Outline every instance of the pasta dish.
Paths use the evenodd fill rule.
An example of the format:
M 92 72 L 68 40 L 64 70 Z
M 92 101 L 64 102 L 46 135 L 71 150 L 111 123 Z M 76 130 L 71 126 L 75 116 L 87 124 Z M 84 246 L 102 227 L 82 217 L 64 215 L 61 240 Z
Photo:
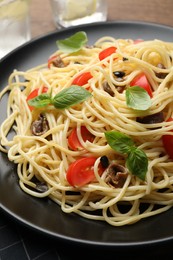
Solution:
M 47 197 L 57 203 L 63 212 L 77 214 L 84 218 L 106 222 L 113 226 L 120 226 L 132 224 L 142 219 L 163 213 L 173 206 L 173 43 L 156 39 L 152 40 L 132 39 L 118 39 L 108 36 L 101 37 L 91 46 L 87 45 L 87 36 L 85 32 L 81 31 L 68 38 L 57 41 L 58 48 L 45 63 L 24 71 L 14 70 L 9 77 L 7 86 L 3 88 L 0 94 L 1 101 L 8 94 L 7 111 L 6 117 L 0 127 L 0 151 L 7 154 L 9 160 L 16 164 L 19 184 L 23 191 L 39 199 Z

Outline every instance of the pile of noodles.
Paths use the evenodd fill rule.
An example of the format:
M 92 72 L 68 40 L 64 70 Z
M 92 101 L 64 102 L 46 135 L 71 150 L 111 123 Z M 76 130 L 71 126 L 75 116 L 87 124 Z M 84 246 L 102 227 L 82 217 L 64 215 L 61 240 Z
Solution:
M 30 69 L 26 71 L 14 71 L 9 78 L 8 85 L 1 92 L 1 99 L 8 93 L 7 113 L 6 118 L 1 125 L 0 132 L 1 151 L 7 153 L 9 160 L 17 164 L 17 172 L 21 189 L 32 196 L 40 198 L 48 196 L 61 207 L 62 211 L 66 213 L 75 213 L 85 218 L 104 221 L 114 226 L 120 226 L 134 223 L 142 219 L 164 212 L 173 206 L 173 162 L 166 153 L 161 139 L 162 135 L 170 133 L 173 128 L 173 122 L 165 122 L 168 118 L 173 116 L 173 43 L 165 42 L 160 40 L 144 41 L 135 44 L 133 40 L 117 39 L 106 36 L 97 40 L 93 46 L 87 46 L 75 53 L 67 54 L 59 50 L 51 55 L 59 54 L 65 66 L 57 67 L 52 64 L 50 68 L 45 64 Z M 118 131 L 125 134 L 132 138 L 136 146 L 144 151 L 148 159 L 148 169 L 145 180 L 142 180 L 128 171 L 127 177 L 122 187 L 115 187 L 106 182 L 107 168 L 100 177 L 98 170 L 101 156 L 106 156 L 109 160 L 125 167 L 125 158 L 112 149 L 107 143 L 104 132 L 112 130 Z M 36 88 L 40 88 L 40 93 L 44 85 L 48 88 L 48 92 L 54 95 L 58 93 L 63 89 L 70 87 L 76 76 L 89 71 L 93 76 L 84 87 L 90 91 L 92 96 L 83 102 L 62 110 L 48 106 L 44 108 L 36 108 L 31 111 L 26 100 L 28 95 Z M 140 73 L 145 74 L 153 90 L 152 104 L 150 108 L 145 111 L 138 111 L 128 107 L 126 103 L 124 90 L 130 86 L 130 82 Z M 95 180 L 81 187 L 74 187 L 69 184 L 66 177 L 67 170 L 70 164 L 79 158 L 93 156 L 97 158 L 94 168 Z M 40 113 L 44 113 L 49 126 L 48 130 L 40 136 L 33 135 L 31 128 L 33 121 L 37 119 Z M 68 137 L 74 127 L 77 127 L 78 137 L 84 149 L 74 151 L 68 147 Z M 164 121 L 151 124 L 138 122 L 137 118 L 155 114 L 161 112 L 164 116 Z M 113 46 L 117 48 L 115 53 L 100 61 L 98 57 L 100 52 L 109 46 Z M 84 141 L 81 134 L 81 126 L 85 126 L 94 137 L 94 142 Z M 108 84 L 113 94 L 108 93 L 104 88 L 104 81 Z M 124 72 L 124 76 L 120 78 L 115 76 L 114 71 Z M 46 187 L 40 192 L 38 188 L 38 182 Z M 9 135 L 10 130 L 13 134 Z

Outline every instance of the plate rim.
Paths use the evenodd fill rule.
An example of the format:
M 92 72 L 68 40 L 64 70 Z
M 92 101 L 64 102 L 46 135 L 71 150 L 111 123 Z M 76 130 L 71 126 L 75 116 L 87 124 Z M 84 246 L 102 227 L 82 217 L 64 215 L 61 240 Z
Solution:
M 162 24 L 157 22 L 146 21 L 142 20 L 132 20 L 119 19 L 115 20 L 110 20 L 98 22 L 94 22 L 90 24 L 75 25 L 75 26 L 64 28 L 59 29 L 55 29 L 42 35 L 39 35 L 32 38 L 28 41 L 17 47 L 8 53 L 3 57 L 0 59 L 0 63 L 7 59 L 10 56 L 14 53 L 21 49 L 22 48 L 26 48 L 24 47 L 32 44 L 45 38 L 50 37 L 55 34 L 68 31 L 72 29 L 77 30 L 75 29 L 87 27 L 91 27 L 109 24 L 110 25 L 116 25 L 118 24 L 127 25 L 131 24 L 132 25 L 151 26 L 160 28 L 173 30 L 173 25 Z

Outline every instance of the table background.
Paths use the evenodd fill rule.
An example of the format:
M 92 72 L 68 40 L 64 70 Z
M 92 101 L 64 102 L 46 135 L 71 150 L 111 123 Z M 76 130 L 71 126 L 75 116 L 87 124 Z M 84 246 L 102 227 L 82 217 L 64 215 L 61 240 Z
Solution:
M 112 21 L 115 20 L 125 20 L 144 21 L 162 24 L 166 25 L 173 26 L 173 0 L 107 0 L 108 6 L 108 20 Z M 31 18 L 31 33 L 32 37 L 37 37 L 43 35 L 52 31 L 56 29 L 52 18 L 52 14 L 49 0 L 31 0 L 31 6 L 30 10 Z
M 88 258 L 94 260 L 94 258 L 107 260 L 111 259 L 123 259 L 121 253 L 117 255 L 110 251 L 106 252 L 101 256 L 98 251 L 83 250 L 79 253 L 79 248 L 74 246 L 71 249 L 70 245 L 64 244 L 60 241 L 56 241 L 27 228 L 19 223 L 18 223 L 0 209 L 0 260 L 31 260 L 29 259 L 36 260 L 55 260 L 53 259 L 64 260 L 75 258 L 76 259 Z M 108 4 L 108 20 L 112 21 L 115 20 L 121 20 L 144 21 L 172 26 L 173 28 L 173 0 L 107 0 Z M 31 26 L 31 37 L 36 38 L 56 30 L 56 27 L 53 21 L 51 9 L 49 0 L 32 0 L 30 8 Z M 167 255 L 165 252 L 166 247 L 164 244 L 164 254 L 162 254 L 162 248 L 160 247 L 153 252 L 143 252 L 142 257 L 139 251 L 136 256 L 127 251 L 126 254 L 129 259 L 161 259 L 173 256 L 172 250 L 168 246 Z

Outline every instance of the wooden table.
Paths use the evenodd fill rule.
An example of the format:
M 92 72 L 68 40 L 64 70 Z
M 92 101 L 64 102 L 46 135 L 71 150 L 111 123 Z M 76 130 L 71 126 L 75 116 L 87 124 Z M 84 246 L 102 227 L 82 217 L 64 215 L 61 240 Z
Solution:
M 119 20 L 133 20 L 144 21 L 162 24 L 167 25 L 173 27 L 173 14 L 172 16 L 173 8 L 173 0 L 115 0 L 107 0 L 108 6 L 108 21 Z M 53 21 L 51 8 L 49 0 L 31 0 L 30 14 L 31 16 L 31 37 L 34 38 L 45 34 L 55 30 L 56 29 L 55 25 Z

